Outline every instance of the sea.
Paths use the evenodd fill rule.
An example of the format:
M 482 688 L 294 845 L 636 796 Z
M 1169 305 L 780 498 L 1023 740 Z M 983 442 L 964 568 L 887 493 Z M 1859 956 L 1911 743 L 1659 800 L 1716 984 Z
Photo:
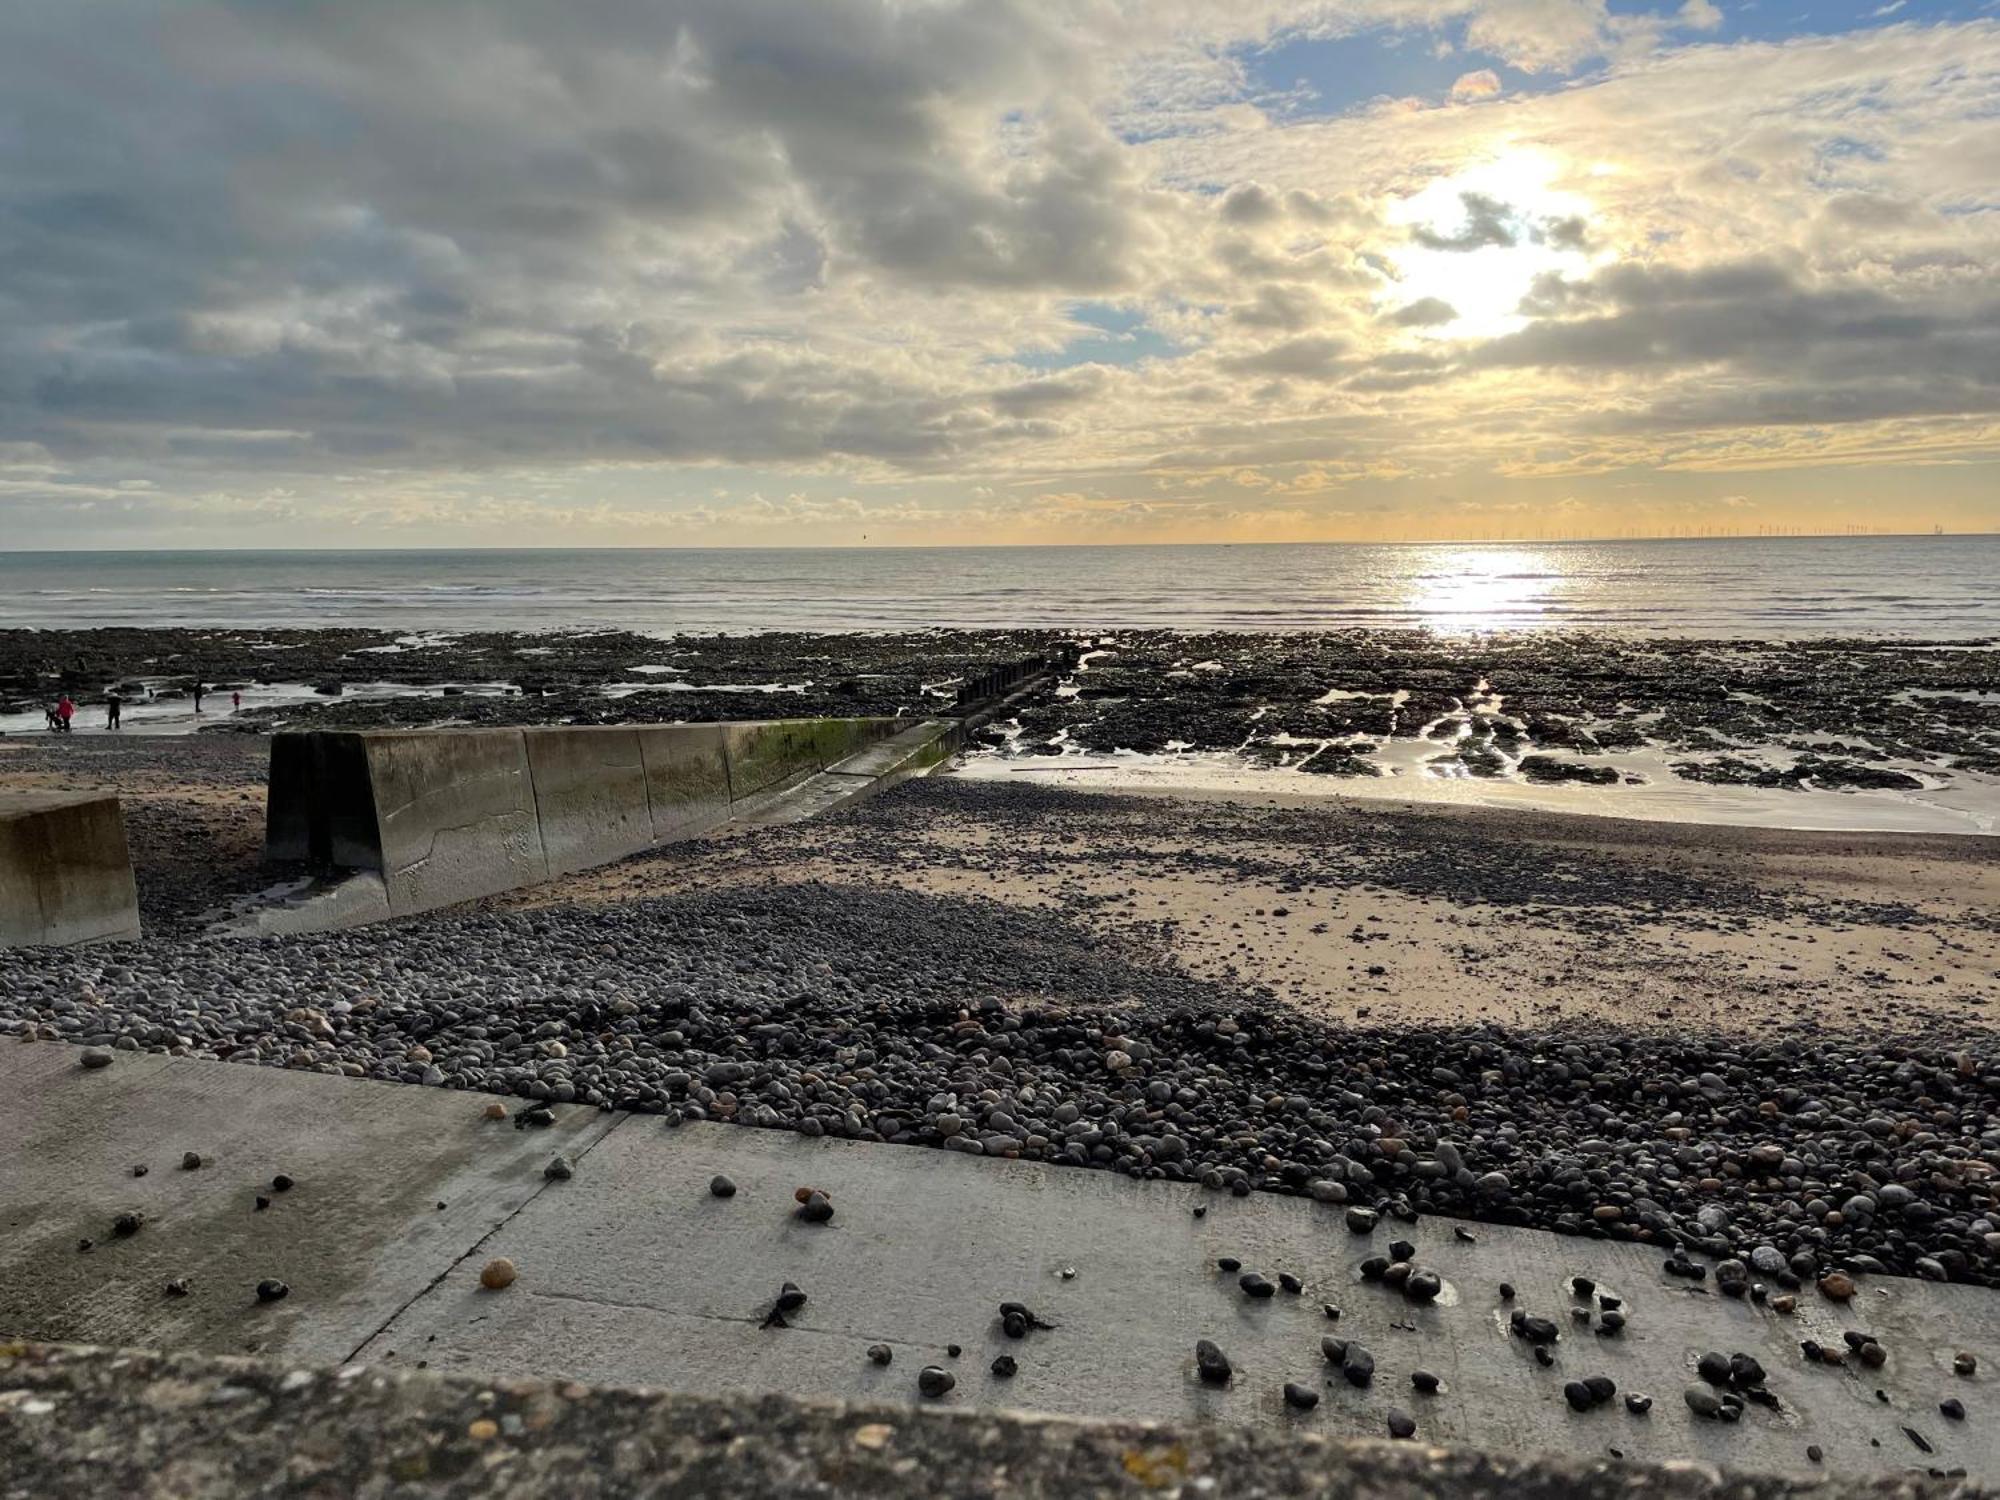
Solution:
M 0 627 L 193 626 L 268 628 L 342 625 L 417 630 L 626 629 L 657 634 L 789 631 L 897 631 L 933 627 L 1268 631 L 1424 627 L 1447 633 L 1564 630 L 1624 635 L 1776 639 L 1833 636 L 1963 639 L 2000 637 L 2000 535 L 1693 539 L 1532 543 L 1315 544 L 821 549 L 632 549 L 0 552 Z

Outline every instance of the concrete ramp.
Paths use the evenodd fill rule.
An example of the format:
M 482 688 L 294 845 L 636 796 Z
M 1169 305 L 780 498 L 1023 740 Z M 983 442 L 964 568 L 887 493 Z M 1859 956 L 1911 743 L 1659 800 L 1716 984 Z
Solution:
M 747 807 L 830 805 L 866 788 L 933 766 L 956 744 L 955 722 L 861 718 L 678 725 L 282 733 L 272 738 L 266 857 L 373 876 L 380 880 L 385 902 L 366 906 L 382 915 L 404 915 L 528 886 L 714 828 Z M 802 800 L 793 796 L 804 783 L 837 774 L 829 795 Z M 873 746 L 889 752 L 880 765 L 864 760 Z
M 104 793 L 0 792 L 0 946 L 64 945 L 101 940 L 138 938 L 140 930 L 135 884 L 118 798 Z

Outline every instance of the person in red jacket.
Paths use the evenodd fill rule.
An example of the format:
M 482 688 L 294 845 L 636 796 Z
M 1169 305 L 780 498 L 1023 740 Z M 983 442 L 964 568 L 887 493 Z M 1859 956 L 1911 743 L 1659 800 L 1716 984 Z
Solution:
M 76 710 L 76 705 L 66 692 L 57 703 L 56 710 L 62 732 L 67 733 L 71 731 L 71 722 Z

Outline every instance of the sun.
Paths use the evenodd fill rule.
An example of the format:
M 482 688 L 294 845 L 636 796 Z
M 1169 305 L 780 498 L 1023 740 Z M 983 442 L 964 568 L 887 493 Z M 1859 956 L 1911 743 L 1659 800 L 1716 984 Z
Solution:
M 1392 206 L 1388 221 L 1406 237 L 1387 257 L 1395 273 L 1394 307 L 1442 302 L 1453 313 L 1416 326 L 1419 337 L 1492 338 L 1518 329 L 1527 321 L 1520 304 L 1538 278 L 1552 272 L 1573 276 L 1585 274 L 1602 257 L 1590 247 L 1594 206 L 1588 198 L 1554 185 L 1563 177 L 1563 162 L 1543 150 L 1509 147 L 1434 181 Z

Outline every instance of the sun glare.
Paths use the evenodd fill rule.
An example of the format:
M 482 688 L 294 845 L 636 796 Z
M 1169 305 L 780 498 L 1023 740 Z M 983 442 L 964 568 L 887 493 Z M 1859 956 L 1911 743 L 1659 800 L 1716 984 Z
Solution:
M 1472 632 L 1519 627 L 1545 615 L 1562 580 L 1561 569 L 1552 556 L 1531 550 L 1502 548 L 1469 548 L 1448 554 L 1425 553 L 1418 560 L 1419 569 L 1407 583 L 1406 607 L 1437 629 Z
M 1574 276 L 1587 272 L 1596 258 L 1588 246 L 1593 205 L 1588 199 L 1553 185 L 1562 174 L 1560 161 L 1545 152 L 1510 148 L 1486 160 L 1433 181 L 1392 208 L 1390 222 L 1406 231 L 1409 239 L 1389 256 L 1399 282 L 1395 294 L 1400 307 L 1435 300 L 1449 305 L 1456 317 L 1424 325 L 1419 331 L 1427 336 L 1490 338 L 1513 331 L 1527 322 L 1519 305 L 1538 277 L 1554 271 Z

